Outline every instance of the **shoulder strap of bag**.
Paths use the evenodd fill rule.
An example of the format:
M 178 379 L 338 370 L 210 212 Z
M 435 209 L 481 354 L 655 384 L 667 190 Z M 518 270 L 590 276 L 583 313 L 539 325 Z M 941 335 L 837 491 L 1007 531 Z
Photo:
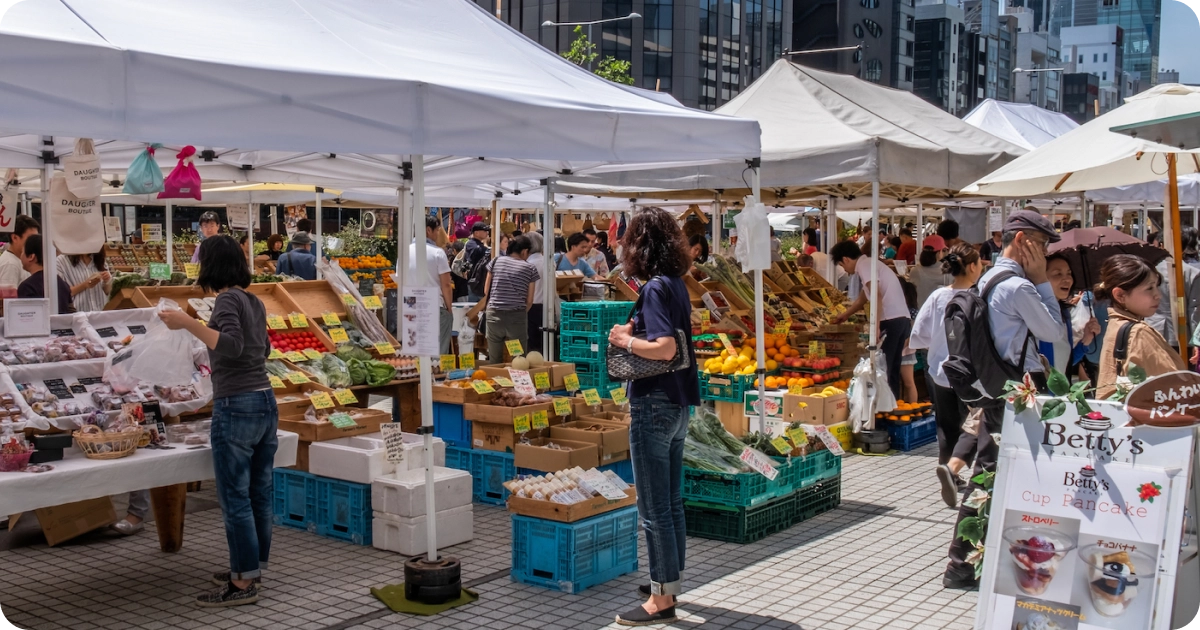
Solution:
M 988 302 L 989 297 L 993 289 L 1003 282 L 1018 275 L 1014 272 L 1010 271 L 999 272 L 994 278 L 992 278 L 988 283 L 981 295 L 983 301 L 985 312 L 990 309 Z M 1022 350 L 1019 361 L 1016 366 L 1020 370 L 1024 370 L 1025 363 L 1027 356 L 1030 338 L 1034 337 L 1027 327 L 1027 332 L 1022 346 Z
M 1125 368 L 1125 363 L 1128 358 L 1128 346 L 1130 334 L 1135 322 L 1125 322 L 1119 330 L 1114 344 L 1113 355 L 1115 363 L 1116 375 L 1122 375 Z

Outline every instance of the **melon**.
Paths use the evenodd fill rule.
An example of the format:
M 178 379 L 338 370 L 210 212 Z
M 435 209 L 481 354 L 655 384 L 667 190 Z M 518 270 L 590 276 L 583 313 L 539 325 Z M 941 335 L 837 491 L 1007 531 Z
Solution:
M 526 357 L 530 366 L 533 368 L 537 368 L 543 366 L 546 362 L 543 356 L 540 352 L 535 350 L 530 352 Z
M 518 356 L 513 358 L 511 365 L 512 368 L 515 369 L 527 371 L 530 366 L 530 361 L 526 357 L 522 356 Z

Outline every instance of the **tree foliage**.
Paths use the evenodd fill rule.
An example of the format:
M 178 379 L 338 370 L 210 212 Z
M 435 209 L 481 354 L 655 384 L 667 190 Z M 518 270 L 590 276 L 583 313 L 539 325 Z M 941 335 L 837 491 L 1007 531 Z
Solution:
M 587 68 L 600 57 L 595 44 L 590 41 L 581 26 L 576 26 L 574 30 L 575 37 L 569 49 L 562 53 L 563 57 L 581 67 Z M 611 56 L 606 56 L 597 63 L 593 73 L 607 80 L 624 85 L 632 85 L 635 81 L 631 75 L 631 62 L 617 59 Z

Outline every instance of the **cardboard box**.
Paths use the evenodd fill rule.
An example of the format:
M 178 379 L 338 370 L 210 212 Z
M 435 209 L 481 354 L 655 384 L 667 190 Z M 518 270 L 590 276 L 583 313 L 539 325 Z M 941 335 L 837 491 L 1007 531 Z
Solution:
M 509 453 L 513 452 L 519 438 L 512 423 L 507 425 L 499 423 L 472 422 L 472 447 L 478 449 Z M 549 432 L 545 430 L 532 430 L 525 436 L 531 438 L 543 437 Z
M 848 395 L 844 393 L 823 397 L 817 397 L 810 395 L 821 392 L 822 387 L 816 387 L 803 390 L 802 395 L 790 394 L 784 395 L 784 420 L 789 423 L 796 422 L 817 425 L 832 425 L 848 421 L 849 412 Z M 801 408 L 800 403 L 805 403 L 805 407 Z
M 516 444 L 514 451 L 516 468 L 528 468 L 545 472 L 552 472 L 579 467 L 586 470 L 600 466 L 598 447 L 593 443 L 556 439 L 538 438 L 526 443 Z M 551 442 L 560 448 L 553 449 L 545 447 Z
M 339 428 L 328 422 L 320 423 L 313 423 L 305 422 L 302 415 L 285 418 L 280 416 L 277 427 L 282 430 L 297 433 L 302 442 L 317 442 L 378 432 L 380 424 L 392 421 L 390 413 L 372 409 L 356 409 L 355 412 L 360 416 L 355 418 L 356 426 L 344 428 Z
M 52 547 L 94 530 L 111 525 L 118 521 L 110 498 L 103 497 L 53 507 L 37 509 L 35 513 L 42 528 L 48 546 Z
M 837 439 L 843 450 L 849 453 L 851 450 L 853 439 L 853 435 L 851 423 L 847 422 L 844 422 L 832 425 L 829 425 L 828 428 L 833 436 Z
M 521 515 L 568 523 L 577 521 L 627 506 L 636 504 L 636 490 L 631 487 L 626 490 L 627 498 L 617 501 L 611 501 L 601 496 L 594 497 L 588 501 L 567 505 L 545 500 L 539 500 L 510 496 L 507 503 L 509 511 Z
M 714 408 L 716 413 L 726 430 L 736 437 L 741 437 L 747 433 L 749 429 L 748 419 L 744 412 L 743 404 L 739 403 L 722 401 L 714 401 Z
M 783 400 L 784 392 L 766 391 L 764 396 L 767 398 L 766 411 L 767 411 L 766 418 L 772 420 L 782 420 L 784 416 L 783 405 Z M 747 417 L 759 418 L 758 406 L 759 396 L 757 389 L 747 392 L 744 396 L 743 412 Z
M 500 424 L 506 424 L 512 429 L 514 418 L 523 415 L 531 415 L 538 411 L 546 411 L 550 422 L 554 424 L 557 417 L 553 414 L 553 403 L 540 403 L 542 404 L 529 405 L 518 407 L 510 407 L 482 404 L 464 404 L 463 418 L 470 421 Z
M 571 422 L 551 428 L 551 438 L 557 440 L 566 440 L 591 443 L 595 444 L 599 450 L 599 456 L 600 466 L 629 459 L 629 429 L 628 424 L 617 423 L 586 419 L 584 420 Z M 599 427 L 600 430 L 588 430 L 592 427 Z
M 631 418 L 630 414 L 626 412 L 610 411 L 596 413 L 589 413 L 578 418 L 578 420 L 599 420 L 608 422 L 619 423 L 628 426 Z
M 455 404 L 481 404 L 489 402 L 495 397 L 495 393 L 480 394 L 472 388 L 464 388 L 450 387 L 443 385 L 436 384 L 432 386 L 433 398 L 433 402 Z

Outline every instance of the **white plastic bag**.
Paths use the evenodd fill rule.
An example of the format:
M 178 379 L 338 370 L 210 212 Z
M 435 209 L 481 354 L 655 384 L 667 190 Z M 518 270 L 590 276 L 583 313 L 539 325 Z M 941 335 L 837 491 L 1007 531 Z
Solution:
M 896 406 L 896 399 L 888 384 L 887 368 L 882 351 L 876 350 L 875 355 L 874 369 L 869 356 L 863 357 L 855 367 L 849 390 L 850 419 L 853 424 L 853 432 L 875 429 L 875 413 L 893 411 Z
M 735 247 L 735 256 L 740 263 L 744 272 L 749 272 L 757 269 L 761 270 L 770 269 L 772 265 L 771 259 L 770 226 L 765 207 L 760 203 L 755 203 L 753 196 L 746 196 L 745 201 L 745 209 L 734 218 L 738 233 L 738 241 Z
M 192 335 L 184 330 L 171 330 L 159 319 L 155 318 L 147 326 L 147 333 L 123 350 L 108 357 L 106 361 L 104 380 L 116 388 L 130 389 L 140 384 L 146 384 L 167 387 L 191 385 L 195 370 L 193 356 Z M 158 306 L 158 310 L 182 310 L 174 301 L 161 297 Z

